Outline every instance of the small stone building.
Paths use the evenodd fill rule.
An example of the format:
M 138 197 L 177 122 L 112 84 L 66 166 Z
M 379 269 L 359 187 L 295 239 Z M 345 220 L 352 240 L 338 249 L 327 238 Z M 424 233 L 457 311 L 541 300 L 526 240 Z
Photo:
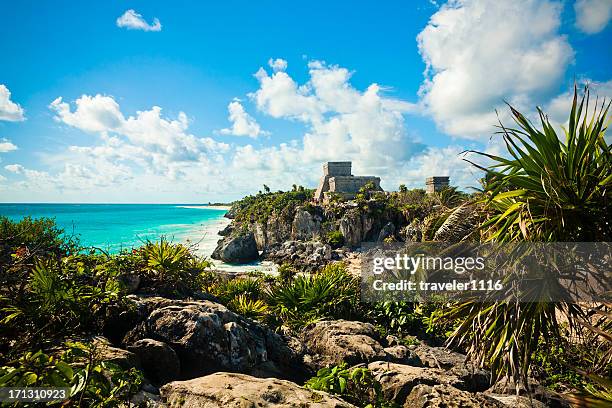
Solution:
M 331 193 L 335 193 L 340 195 L 346 199 L 353 199 L 362 187 L 371 182 L 374 186 L 374 191 L 382 191 L 380 184 L 380 178 L 372 176 L 353 176 L 351 173 L 351 161 L 344 162 L 328 162 L 323 165 L 324 174 L 315 193 L 314 199 L 319 202 L 326 201 Z
M 429 194 L 439 191 L 449 186 L 449 176 L 437 176 L 435 177 L 430 177 L 426 178 L 426 192 Z

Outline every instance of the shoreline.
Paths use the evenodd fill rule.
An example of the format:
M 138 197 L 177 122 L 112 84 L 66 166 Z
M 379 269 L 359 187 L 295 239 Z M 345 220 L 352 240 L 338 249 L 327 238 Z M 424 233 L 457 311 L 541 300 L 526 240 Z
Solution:
M 175 207 L 180 208 L 203 209 L 221 210 L 228 211 L 231 209 L 231 206 L 215 205 L 178 205 Z

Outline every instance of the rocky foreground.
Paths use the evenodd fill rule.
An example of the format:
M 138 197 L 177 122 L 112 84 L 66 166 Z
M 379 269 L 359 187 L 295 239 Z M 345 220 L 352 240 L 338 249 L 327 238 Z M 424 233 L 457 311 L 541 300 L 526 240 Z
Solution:
M 422 343 L 406 346 L 392 336 L 382 337 L 372 324 L 342 320 L 322 321 L 309 325 L 296 337 L 278 334 L 259 323 L 236 314 L 206 295 L 196 300 L 181 300 L 130 295 L 131 308 L 107 319 L 104 332 L 108 339 L 98 338 L 96 342 L 104 358 L 126 367 L 137 367 L 144 371 L 146 379 L 144 387 L 131 401 L 139 406 L 165 407 L 354 407 L 337 396 L 305 388 L 302 384 L 320 368 L 345 362 L 350 366 L 366 366 L 381 384 L 385 399 L 403 407 L 528 407 L 563 406 L 562 401 L 541 390 L 530 397 L 515 394 L 515 388 L 503 382 L 491 385 L 489 372 L 466 365 L 464 355 L 439 347 L 432 347 Z

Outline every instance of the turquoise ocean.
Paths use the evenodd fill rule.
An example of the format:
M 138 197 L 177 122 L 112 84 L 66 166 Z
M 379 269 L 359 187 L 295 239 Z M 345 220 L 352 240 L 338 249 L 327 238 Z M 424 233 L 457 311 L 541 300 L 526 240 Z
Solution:
M 0 204 L 0 214 L 16 221 L 28 215 L 34 218 L 45 217 L 54 218 L 57 225 L 63 229 L 66 234 L 76 234 L 83 246 L 94 246 L 115 253 L 123 249 L 142 245 L 147 240 L 158 240 L 162 235 L 175 242 L 190 243 L 202 255 L 210 255 L 219 237 L 216 233 L 230 221 L 223 217 L 227 210 L 223 208 L 194 205 L 166 204 Z

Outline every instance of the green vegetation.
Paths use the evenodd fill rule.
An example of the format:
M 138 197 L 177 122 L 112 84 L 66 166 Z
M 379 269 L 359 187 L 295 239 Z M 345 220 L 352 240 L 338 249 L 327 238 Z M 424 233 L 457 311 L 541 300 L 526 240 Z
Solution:
M 124 274 L 136 274 L 142 278 L 140 285 L 142 291 L 178 295 L 201 290 L 207 277 L 208 262 L 192 254 L 186 247 L 166 241 L 148 242 L 141 248 L 112 255 L 80 248 L 74 238 L 65 235 L 50 219 L 33 220 L 28 217 L 16 223 L 0 216 L 0 385 L 63 386 L 70 388 L 70 399 L 61 406 L 117 406 L 139 389 L 143 376 L 134 369 L 124 370 L 100 358 L 100 354 L 94 345 L 85 341 L 74 342 L 69 339 L 87 339 L 102 333 L 105 319 L 108 315 L 129 308 L 125 298 L 127 288 L 121 282 Z
M 285 192 L 271 192 L 259 193 L 255 195 L 248 196 L 234 203 L 232 207 L 232 211 L 236 220 L 250 222 L 264 222 L 274 214 L 280 216 L 285 216 L 292 215 L 297 207 L 310 201 L 314 193 L 314 190 L 306 189 L 300 186 L 291 191 Z
M 282 324 L 292 328 L 300 328 L 312 322 L 326 318 L 335 319 L 350 319 L 357 316 L 359 312 L 359 280 L 348 273 L 343 263 L 330 264 L 317 274 L 306 276 L 302 275 L 296 276 L 292 281 L 281 281 L 270 287 L 267 293 L 267 298 L 273 312 L 273 316 L 277 320 L 276 324 Z
M 326 237 L 326 241 L 333 249 L 340 248 L 343 244 L 344 246 L 344 237 L 342 233 L 342 232 L 335 230 L 327 233 Z
M 558 136 L 545 114 L 538 108 L 541 130 L 536 129 L 523 114 L 510 107 L 517 128 L 507 128 L 502 125 L 501 131 L 511 159 L 480 153 L 493 161 L 488 174 L 480 202 L 488 215 L 482 226 L 483 240 L 500 242 L 519 241 L 609 241 L 612 222 L 610 194 L 612 183 L 611 147 L 605 140 L 606 122 L 609 105 L 604 101 L 589 112 L 589 94 L 587 90 L 579 103 L 576 89 L 564 141 Z M 610 306 L 605 304 L 596 305 L 587 310 L 586 306 L 567 302 L 547 303 L 519 303 L 512 300 L 483 303 L 481 299 L 471 299 L 452 306 L 440 314 L 440 321 L 458 321 L 462 322 L 451 335 L 450 344 L 465 348 L 469 356 L 481 365 L 490 367 L 497 378 L 507 374 L 517 382 L 522 381 L 526 384 L 535 362 L 544 363 L 537 355 L 542 352 L 549 353 L 554 346 L 559 350 L 568 350 L 590 344 L 592 353 L 576 362 L 561 356 L 555 364 L 569 363 L 565 370 L 554 369 L 556 373 L 582 373 L 583 380 L 604 377 L 609 378 L 612 359 Z M 603 396 L 598 381 L 589 381 L 590 385 L 584 388 Z M 545 365 L 543 374 L 551 376 Z M 563 335 L 567 327 L 571 336 Z M 571 383 L 579 385 L 574 378 Z
M 367 408 L 392 408 L 397 407 L 397 405 L 386 401 L 383 396 L 381 384 L 375 379 L 370 371 L 366 368 L 361 367 L 349 368 L 344 363 L 337 366 L 324 368 L 318 371 L 316 376 L 307 381 L 305 385 L 306 387 L 314 390 L 327 392 L 341 397 L 347 401 L 357 406 Z
M 51 402 L 46 405 L 56 406 L 118 407 L 128 402 L 130 397 L 139 390 L 142 382 L 142 374 L 135 369 L 124 370 L 115 364 L 101 360 L 95 348 L 90 345 L 78 342 L 70 343 L 64 345 L 61 353 L 57 356 L 46 354 L 41 351 L 24 353 L 13 365 L 0 367 L 0 387 L 44 387 L 67 388 L 68 402 L 62 401 Z M 13 406 L 23 406 L 17 403 Z

